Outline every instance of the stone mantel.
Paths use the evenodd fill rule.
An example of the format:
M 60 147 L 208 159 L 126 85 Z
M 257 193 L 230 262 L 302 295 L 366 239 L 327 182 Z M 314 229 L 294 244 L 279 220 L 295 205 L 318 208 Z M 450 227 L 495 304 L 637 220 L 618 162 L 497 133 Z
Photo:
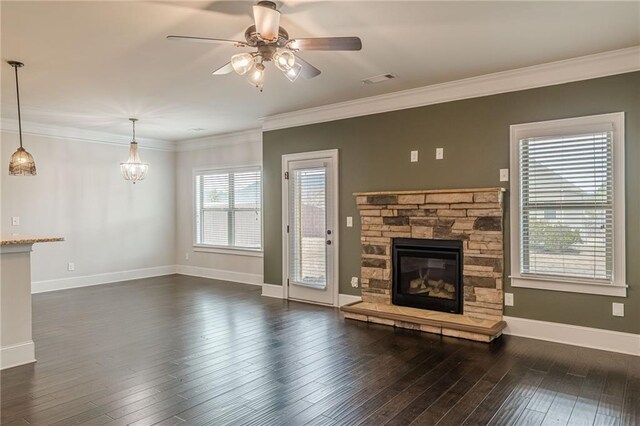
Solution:
M 504 187 L 484 188 L 361 192 L 354 193 L 360 214 L 361 224 L 361 278 L 363 303 L 391 305 L 392 277 L 392 246 L 394 238 L 412 238 L 461 241 L 463 245 L 463 282 L 464 286 L 463 315 L 471 319 L 486 320 L 502 324 L 503 303 L 504 245 Z M 366 318 L 375 317 L 374 313 Z

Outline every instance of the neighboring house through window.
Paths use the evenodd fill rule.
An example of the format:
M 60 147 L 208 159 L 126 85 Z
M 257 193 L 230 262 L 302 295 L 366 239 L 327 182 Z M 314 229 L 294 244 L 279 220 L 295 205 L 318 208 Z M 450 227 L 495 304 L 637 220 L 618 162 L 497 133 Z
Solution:
M 199 170 L 195 172 L 195 246 L 205 247 L 237 249 L 258 251 L 262 250 L 262 234 L 261 197 L 262 189 L 261 170 L 257 167 L 219 170 Z
M 624 195 L 624 113 L 609 114 L 511 126 L 511 166 L 513 173 L 511 188 L 511 239 L 512 243 L 511 286 L 621 296 L 626 296 L 625 270 Z

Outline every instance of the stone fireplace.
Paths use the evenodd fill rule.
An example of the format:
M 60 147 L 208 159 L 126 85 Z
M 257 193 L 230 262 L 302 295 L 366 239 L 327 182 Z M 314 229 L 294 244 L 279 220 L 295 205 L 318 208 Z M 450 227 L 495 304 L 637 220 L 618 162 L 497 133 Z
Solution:
M 503 188 L 355 193 L 361 220 L 361 268 L 362 302 L 342 308 L 348 318 L 357 319 L 487 341 L 499 336 L 505 325 L 502 320 L 503 306 L 503 267 L 504 263 Z

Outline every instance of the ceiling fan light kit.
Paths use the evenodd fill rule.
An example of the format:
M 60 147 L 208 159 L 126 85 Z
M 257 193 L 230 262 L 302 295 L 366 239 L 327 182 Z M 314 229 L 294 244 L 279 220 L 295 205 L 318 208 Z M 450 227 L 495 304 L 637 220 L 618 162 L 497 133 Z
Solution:
M 362 49 L 362 41 L 357 37 L 330 37 L 290 39 L 288 33 L 280 24 L 280 13 L 273 1 L 263 0 L 253 6 L 254 25 L 247 28 L 245 32 L 245 41 L 188 36 L 169 35 L 167 39 L 204 43 L 226 43 L 242 48 L 255 48 L 255 52 L 232 55 L 230 62 L 213 71 L 212 75 L 222 75 L 234 71 L 240 75 L 247 75 L 248 82 L 262 91 L 265 78 L 265 68 L 264 63 L 273 61 L 276 67 L 292 82 L 300 76 L 309 79 L 318 76 L 321 71 L 298 56 L 298 51 L 357 51 Z

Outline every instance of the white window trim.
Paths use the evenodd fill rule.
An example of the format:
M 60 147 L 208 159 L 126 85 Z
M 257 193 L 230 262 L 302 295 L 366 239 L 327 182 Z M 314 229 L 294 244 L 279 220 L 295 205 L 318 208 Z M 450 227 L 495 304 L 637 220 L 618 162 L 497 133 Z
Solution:
M 262 164 L 256 163 L 251 163 L 236 166 L 214 167 L 201 167 L 192 169 L 192 188 L 191 192 L 192 198 L 192 213 L 191 217 L 192 221 L 192 248 L 194 252 L 198 252 L 218 254 L 222 254 L 239 255 L 257 257 L 263 257 L 264 241 L 264 233 L 263 198 L 263 175 Z M 195 219 L 197 210 L 195 193 L 196 189 L 196 177 L 201 174 L 212 173 L 212 174 L 230 172 L 238 172 L 254 170 L 257 168 L 260 172 L 261 176 L 260 195 L 261 203 L 260 207 L 261 217 L 261 246 L 259 249 L 201 244 L 197 242 L 198 232 Z
M 613 113 L 541 122 L 510 125 L 510 165 L 511 169 L 510 202 L 511 266 L 511 286 L 557 291 L 626 297 L 627 286 L 626 281 L 625 224 L 625 206 L 624 145 L 625 141 L 624 128 L 624 112 Z M 601 131 L 605 129 L 609 132 L 613 126 L 613 189 L 614 193 L 613 224 L 613 258 L 614 262 L 612 283 L 600 284 L 591 281 L 568 278 L 564 279 L 528 277 L 520 275 L 520 188 L 519 163 L 519 141 L 530 137 L 571 135 L 577 132 Z

